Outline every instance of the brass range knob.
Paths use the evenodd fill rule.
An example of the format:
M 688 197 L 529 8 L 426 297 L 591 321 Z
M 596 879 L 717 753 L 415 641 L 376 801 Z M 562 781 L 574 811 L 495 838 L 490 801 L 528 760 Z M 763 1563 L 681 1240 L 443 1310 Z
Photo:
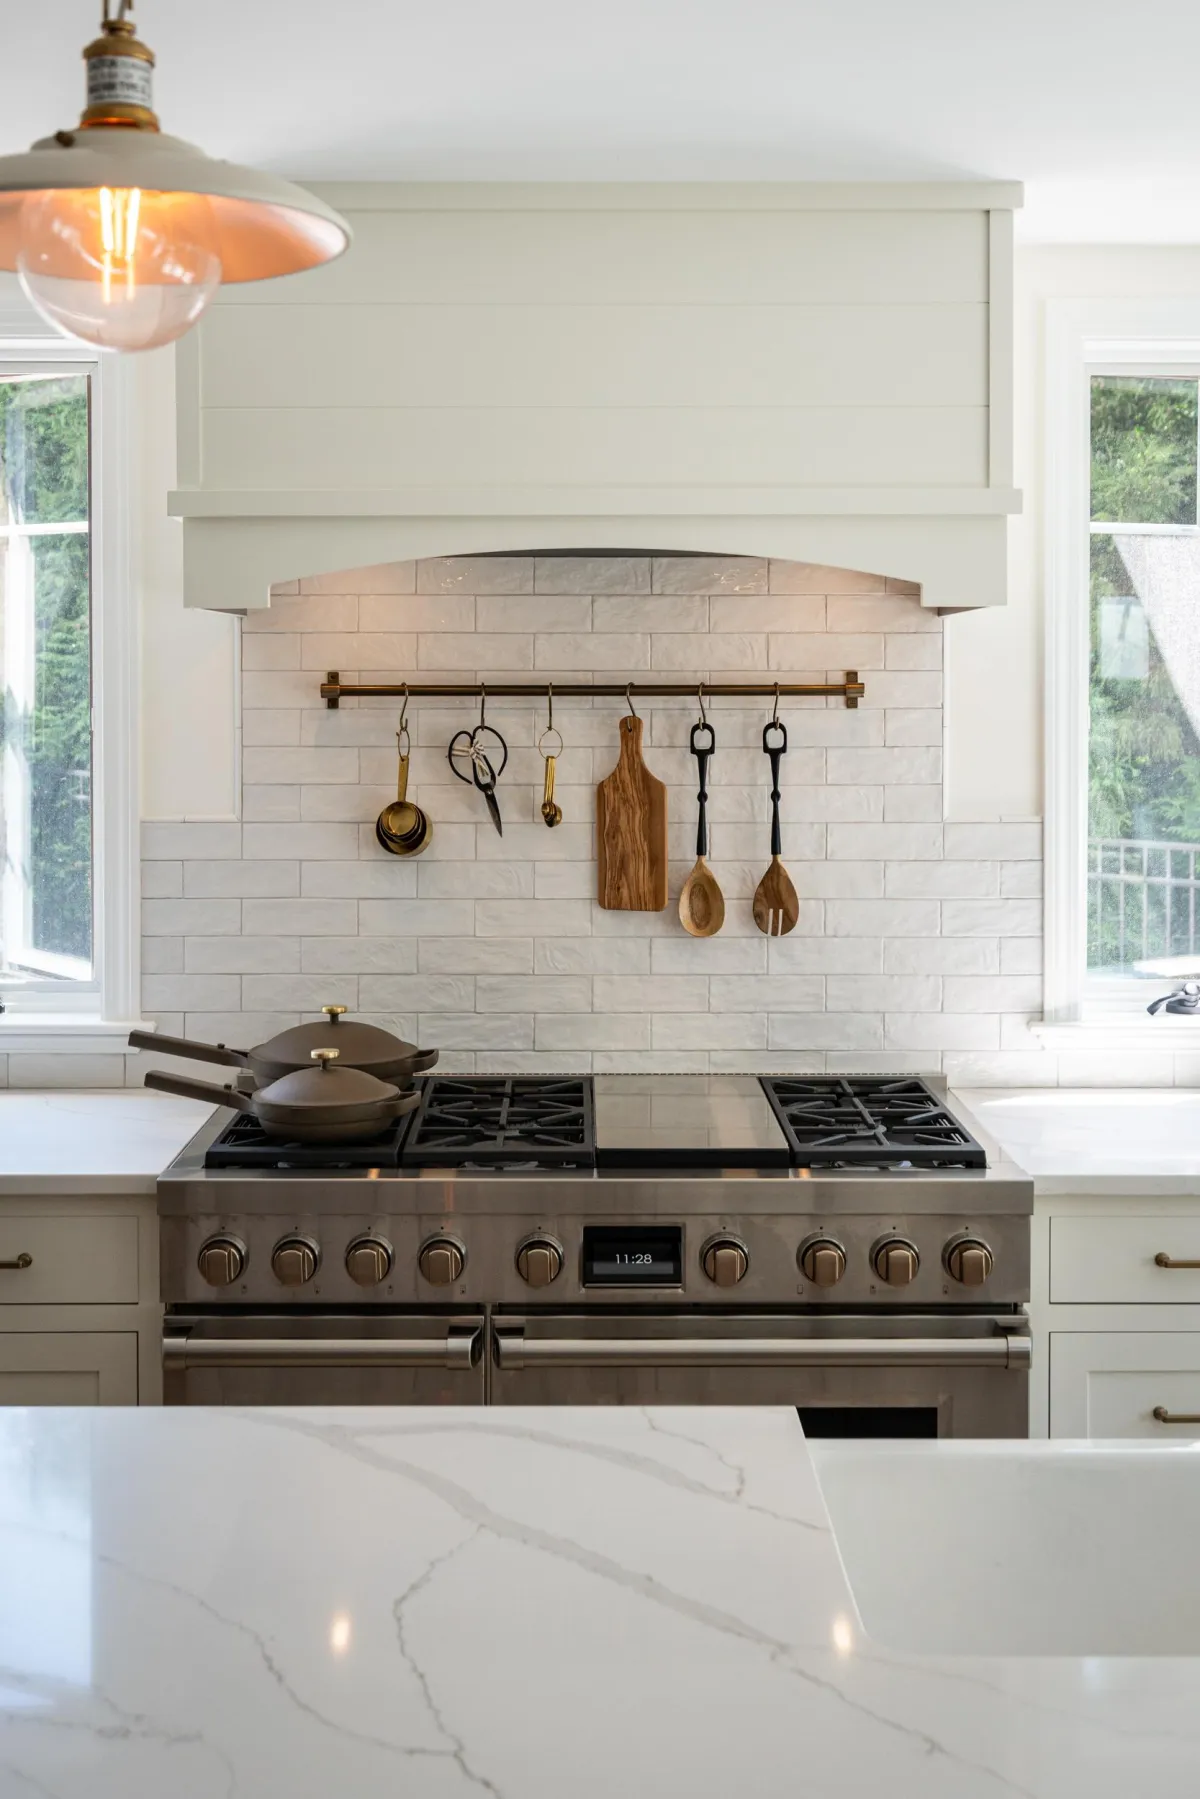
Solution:
M 705 1244 L 701 1252 L 701 1264 L 708 1279 L 720 1287 L 731 1287 L 737 1285 L 747 1274 L 749 1263 L 748 1252 L 742 1243 L 731 1237 L 717 1237 Z
M 447 1286 L 457 1281 L 464 1270 L 466 1258 L 465 1250 L 459 1242 L 449 1237 L 430 1238 L 421 1248 L 418 1257 L 418 1268 L 424 1279 L 434 1285 Z
M 910 1284 L 916 1277 L 921 1262 L 916 1246 L 906 1239 L 892 1236 L 876 1244 L 872 1252 L 872 1265 L 878 1277 L 891 1286 L 901 1287 Z
M 988 1280 L 994 1265 L 994 1256 L 989 1246 L 983 1240 L 967 1235 L 952 1239 L 946 1246 L 943 1259 L 946 1270 L 952 1279 L 968 1287 L 980 1286 Z
M 393 1252 L 390 1244 L 382 1238 L 371 1233 L 367 1233 L 352 1240 L 345 1252 L 345 1266 L 348 1274 L 360 1286 L 367 1287 L 379 1284 L 386 1278 L 393 1264 Z
M 844 1276 L 847 1264 L 846 1253 L 841 1244 L 829 1237 L 815 1236 L 802 1244 L 798 1253 L 798 1264 L 806 1279 L 814 1285 L 823 1288 L 828 1288 L 837 1284 Z
M 278 1281 L 285 1286 L 294 1287 L 302 1286 L 312 1279 L 320 1264 L 320 1251 L 316 1242 L 310 1238 L 297 1234 L 285 1236 L 277 1243 L 272 1253 L 271 1262 L 272 1269 Z
M 219 1234 L 210 1238 L 202 1245 L 197 1258 L 198 1269 L 205 1282 L 215 1287 L 228 1286 L 237 1280 L 245 1268 L 247 1257 L 246 1246 L 241 1240 L 231 1235 Z
M 551 1237 L 530 1237 L 519 1246 L 516 1257 L 516 1267 L 521 1278 L 531 1287 L 542 1288 L 551 1284 L 560 1274 L 563 1264 L 563 1253 L 561 1245 Z

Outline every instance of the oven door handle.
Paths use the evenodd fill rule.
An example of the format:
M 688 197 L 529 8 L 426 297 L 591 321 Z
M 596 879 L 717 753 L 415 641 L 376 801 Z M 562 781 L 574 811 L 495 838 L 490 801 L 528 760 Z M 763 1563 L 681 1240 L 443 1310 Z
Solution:
M 469 1370 L 478 1360 L 480 1331 L 449 1332 L 443 1337 L 405 1338 L 210 1338 L 166 1335 L 163 1340 L 163 1363 L 166 1370 L 179 1371 L 217 1367 L 324 1367 L 332 1365 L 349 1367 L 400 1368 L 431 1366 L 455 1370 Z
M 709 1337 L 687 1338 L 618 1337 L 589 1339 L 568 1337 L 528 1338 L 520 1331 L 496 1331 L 496 1351 L 499 1368 L 509 1370 L 533 1367 L 822 1367 L 987 1367 L 1026 1370 L 1032 1363 L 1032 1339 L 1025 1334 L 999 1332 L 992 1338 L 875 1338 Z

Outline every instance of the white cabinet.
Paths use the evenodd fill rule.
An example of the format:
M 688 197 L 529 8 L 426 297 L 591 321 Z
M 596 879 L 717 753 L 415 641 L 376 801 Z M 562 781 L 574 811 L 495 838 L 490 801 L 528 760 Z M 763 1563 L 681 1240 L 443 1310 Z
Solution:
M 1193 1214 L 1160 1214 L 1152 1201 L 1145 1201 L 1127 1216 L 1054 1216 L 1050 1223 L 1050 1296 L 1051 1303 L 1200 1304 L 1200 1210 Z M 1162 1266 L 1154 1259 L 1161 1254 L 1176 1266 Z M 1177 1265 L 1191 1261 L 1192 1268 Z
M 138 1401 L 138 1340 L 136 1332 L 4 1331 L 0 1311 L 0 1406 L 37 1406 L 136 1405 Z
M 157 1218 L 154 1193 L 119 1195 L 36 1192 L 0 1195 L 0 1406 L 43 1405 L 131 1405 L 161 1400 L 161 1308 L 158 1298 Z
M 1144 1437 L 1166 1442 L 1200 1437 L 1200 1331 L 1156 1331 L 1052 1332 L 1050 1338 L 1050 1426 L 1054 1437 L 1103 1438 Z M 1168 1415 L 1156 1418 L 1156 1409 Z
M 0 1304 L 136 1304 L 139 1296 L 138 1221 L 135 1216 L 63 1216 L 39 1207 L 37 1211 L 6 1210 L 0 1216 Z

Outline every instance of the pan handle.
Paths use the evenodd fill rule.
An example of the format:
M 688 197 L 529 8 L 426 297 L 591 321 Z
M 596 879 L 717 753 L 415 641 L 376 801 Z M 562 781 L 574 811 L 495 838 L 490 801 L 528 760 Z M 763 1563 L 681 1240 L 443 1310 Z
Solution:
M 420 1051 L 411 1061 L 411 1072 L 415 1074 L 426 1071 L 436 1065 L 440 1052 L 436 1049 Z
M 220 1045 L 211 1045 L 159 1033 L 135 1029 L 130 1032 L 128 1042 L 130 1048 L 156 1051 L 180 1056 L 196 1061 L 238 1067 L 246 1065 L 248 1061 L 247 1053 Z
M 254 1111 L 253 1101 L 249 1096 L 232 1087 L 159 1071 L 149 1071 L 144 1078 L 144 1087 L 180 1096 L 206 1101 L 241 1112 Z

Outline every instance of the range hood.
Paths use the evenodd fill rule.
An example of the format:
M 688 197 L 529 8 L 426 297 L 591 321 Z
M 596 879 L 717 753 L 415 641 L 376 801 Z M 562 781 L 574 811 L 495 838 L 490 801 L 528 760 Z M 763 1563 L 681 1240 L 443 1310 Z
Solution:
M 169 504 L 183 522 L 186 604 L 241 613 L 268 605 L 272 585 L 354 566 L 474 552 L 640 548 L 774 557 L 871 572 L 919 584 L 924 605 L 950 610 L 1005 602 L 1007 517 L 1021 506 L 1012 484 L 1012 212 L 1022 196 L 1014 184 L 912 185 L 351 185 L 320 190 L 353 223 L 354 248 L 341 262 L 261 291 L 230 290 L 177 352 L 180 484 Z

